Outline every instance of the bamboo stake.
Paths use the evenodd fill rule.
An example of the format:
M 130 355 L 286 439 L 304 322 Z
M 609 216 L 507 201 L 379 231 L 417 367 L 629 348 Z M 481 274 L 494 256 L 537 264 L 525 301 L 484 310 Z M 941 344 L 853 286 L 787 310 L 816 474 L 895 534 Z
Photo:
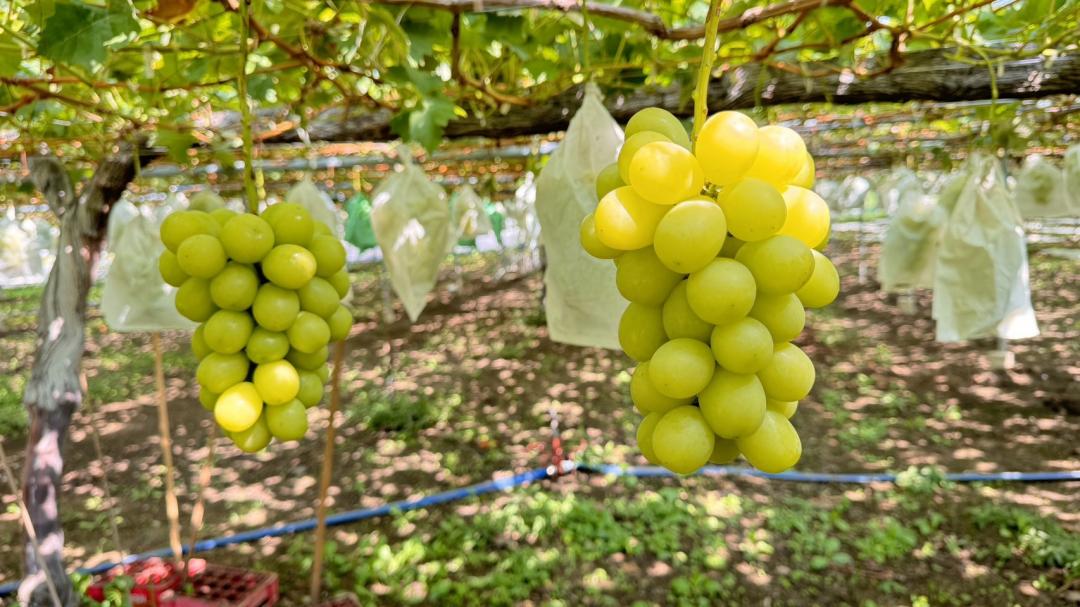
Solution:
M 180 564 L 183 558 L 179 517 L 179 509 L 174 480 L 175 473 L 172 450 L 172 444 L 165 389 L 163 362 L 163 354 L 159 332 L 153 332 L 152 337 L 155 365 L 155 380 L 157 392 L 157 402 L 159 418 L 159 431 L 161 438 L 161 447 L 165 469 L 165 491 L 166 511 L 169 527 L 169 541 L 174 560 Z
M 190 539 L 188 545 L 188 556 L 184 563 L 183 580 L 187 580 L 190 571 L 190 562 L 194 557 L 199 536 L 204 524 L 206 491 L 210 484 L 215 458 L 216 424 L 211 423 L 207 439 L 207 457 L 200 470 L 198 481 L 198 491 L 195 505 L 192 510 L 190 522 Z
M 346 345 L 346 339 L 336 343 L 334 354 L 334 363 L 331 379 L 331 389 L 329 415 L 320 479 L 319 496 L 317 504 L 317 526 L 315 532 L 315 539 L 311 583 L 311 604 L 317 604 L 320 595 L 326 536 L 327 495 L 333 470 L 336 428 L 336 418 L 340 405 L 340 380 Z

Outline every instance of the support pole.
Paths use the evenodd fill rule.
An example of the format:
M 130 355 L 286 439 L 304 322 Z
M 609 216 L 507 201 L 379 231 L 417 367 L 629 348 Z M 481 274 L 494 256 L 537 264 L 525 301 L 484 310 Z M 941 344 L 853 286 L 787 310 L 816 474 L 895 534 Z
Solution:
M 174 482 L 175 472 L 173 459 L 171 435 L 164 381 L 163 355 L 159 332 L 153 332 L 152 337 L 155 367 L 155 379 L 161 448 L 165 470 L 165 493 L 166 511 L 169 528 L 169 541 L 174 560 L 179 564 L 182 560 L 182 549 L 178 501 Z
M 340 380 L 345 355 L 346 339 L 335 344 L 334 357 L 334 364 L 331 377 L 330 406 L 320 479 L 319 494 L 317 505 L 315 539 L 310 594 L 312 604 L 318 603 L 320 595 L 326 536 L 327 499 L 330 482 L 333 472 L 333 462 L 335 446 L 337 413 L 340 407 Z

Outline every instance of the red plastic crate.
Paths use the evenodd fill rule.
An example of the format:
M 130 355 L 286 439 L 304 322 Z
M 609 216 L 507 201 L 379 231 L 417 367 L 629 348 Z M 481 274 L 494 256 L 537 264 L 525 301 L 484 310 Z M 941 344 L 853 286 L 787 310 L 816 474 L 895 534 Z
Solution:
M 279 596 L 279 582 L 275 574 L 208 564 L 199 558 L 189 561 L 188 578 L 185 583 L 181 567 L 157 558 L 129 565 L 123 569 L 122 574 L 133 577 L 136 583 L 131 592 L 132 604 L 149 607 L 271 607 L 277 603 Z M 104 600 L 105 587 L 121 572 L 109 573 L 90 586 L 86 595 L 98 601 Z
M 203 571 L 190 577 L 186 586 L 190 586 L 192 594 L 178 594 L 170 601 L 163 603 L 163 607 L 270 607 L 276 604 L 279 598 L 279 583 L 276 574 L 207 564 Z
M 99 602 L 104 600 L 107 586 L 117 577 L 123 575 L 133 578 L 134 585 L 130 592 L 132 605 L 160 607 L 173 597 L 174 591 L 182 582 L 182 572 L 175 563 L 156 558 L 118 568 L 102 576 L 87 589 L 87 596 Z

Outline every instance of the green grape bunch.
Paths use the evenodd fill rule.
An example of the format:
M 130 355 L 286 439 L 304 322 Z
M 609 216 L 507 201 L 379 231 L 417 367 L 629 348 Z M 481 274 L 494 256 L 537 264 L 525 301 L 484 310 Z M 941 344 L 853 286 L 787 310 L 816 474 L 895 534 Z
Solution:
M 625 353 L 637 362 L 630 385 L 631 401 L 643 416 L 636 437 L 645 459 L 680 474 L 691 474 L 705 465 L 730 463 L 740 456 L 765 473 L 778 473 L 795 466 L 802 454 L 801 440 L 790 420 L 815 383 L 815 369 L 809 357 L 791 341 L 800 336 L 806 321 L 806 309 L 827 306 L 837 297 L 841 281 L 833 264 L 821 252 L 828 240 L 831 220 L 826 202 L 813 192 L 814 162 L 799 134 L 783 126 L 759 126 L 740 112 L 724 111 L 707 118 L 694 142 L 676 117 L 660 108 L 645 108 L 630 118 L 618 159 L 596 176 L 598 206 L 580 225 L 581 246 L 590 256 L 615 262 L 617 290 L 630 302 L 619 322 L 619 342 Z
M 159 270 L 166 283 L 177 287 L 175 305 L 179 313 L 198 324 L 190 344 L 199 362 L 196 375 L 200 389 L 199 401 L 237 446 L 248 453 L 263 450 L 272 440 L 291 441 L 303 439 L 308 429 L 307 409 L 319 405 L 329 378 L 328 343 L 346 339 L 353 324 L 352 314 L 341 302 L 350 290 L 344 247 L 327 225 L 314 219 L 304 207 L 289 202 L 268 206 L 261 215 L 237 213 L 228 209 L 176 211 L 162 222 L 160 233 L 165 248 L 159 259 Z

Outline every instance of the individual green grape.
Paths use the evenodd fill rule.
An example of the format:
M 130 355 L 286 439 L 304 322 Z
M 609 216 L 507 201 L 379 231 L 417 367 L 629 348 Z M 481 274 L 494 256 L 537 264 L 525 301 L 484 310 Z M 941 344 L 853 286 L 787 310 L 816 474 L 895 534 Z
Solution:
M 786 218 L 778 233 L 794 237 L 802 241 L 809 247 L 815 247 L 827 238 L 831 224 L 829 207 L 823 199 L 811 190 L 796 186 L 790 186 L 783 191 L 783 197 L 786 207 Z
M 654 387 L 663 394 L 673 398 L 685 398 L 694 396 L 703 390 L 712 378 L 716 365 L 709 347 L 700 341 L 688 338 L 676 338 L 665 343 L 658 348 L 650 360 L 649 377 Z
M 669 410 L 656 422 L 652 432 L 652 448 L 655 456 L 663 466 L 676 473 L 686 475 L 695 472 L 707 463 L 713 452 L 715 444 L 715 436 L 698 407 L 684 406 Z
M 624 311 L 619 322 L 618 334 L 620 346 L 626 354 L 636 361 L 640 362 L 649 360 L 653 354 L 666 340 L 660 308 L 643 305 L 632 301 Z
M 308 421 L 305 407 L 300 401 L 294 399 L 284 405 L 266 407 L 265 416 L 269 430 L 276 440 L 287 441 L 301 440 L 306 434 L 308 427 Z
M 722 247 L 719 256 L 734 259 L 738 251 L 745 242 L 736 238 L 729 233 L 725 239 Z
M 671 398 L 659 392 L 648 377 L 648 361 L 639 364 L 635 369 L 631 378 L 630 387 L 631 399 L 637 409 L 644 414 L 655 412 L 665 412 L 678 406 L 688 405 L 692 402 L 692 398 Z
M 220 426 L 228 432 L 241 432 L 249 429 L 257 422 L 262 414 L 263 404 L 253 384 L 249 382 L 242 382 L 227 388 L 219 397 L 215 405 L 214 412 L 215 419 Z
M 159 257 L 158 264 L 160 274 L 164 282 L 169 285 L 175 287 L 181 286 L 189 277 L 180 266 L 175 254 L 168 250 L 164 250 Z
M 238 215 L 238 213 L 228 208 L 217 208 L 209 212 L 212 218 L 222 227 L 232 218 Z
M 708 182 L 722 186 L 726 186 L 739 180 L 747 173 L 758 155 L 759 143 L 758 128 L 752 119 L 741 113 L 732 111 L 724 111 L 709 117 L 702 126 L 695 143 L 694 151 L 701 165 Z
M 288 337 L 282 332 L 274 332 L 260 326 L 254 328 L 245 348 L 245 353 L 252 362 L 258 364 L 263 364 L 283 359 L 288 353 L 290 347 Z
M 334 287 L 340 298 L 345 298 L 348 294 L 351 288 L 351 284 L 349 275 L 346 269 L 343 269 L 331 276 L 328 280 Z
M 319 277 L 314 277 L 306 284 L 297 290 L 301 309 L 312 313 L 325 319 L 329 318 L 338 309 L 340 299 L 334 286 L 328 281 Z
M 657 142 L 671 142 L 670 139 L 659 133 L 651 131 L 644 131 L 628 136 L 625 140 L 619 154 L 617 163 L 618 165 L 620 178 L 625 184 L 630 184 L 630 165 L 634 156 L 644 146 L 650 143 Z
M 815 260 L 813 273 L 808 281 L 796 291 L 797 298 L 807 307 L 816 308 L 825 307 L 834 301 L 839 293 L 840 281 L 838 273 L 835 267 L 828 258 L 817 250 L 812 251 Z
M 750 317 L 745 317 L 733 322 L 713 328 L 710 343 L 715 359 L 723 368 L 734 373 L 747 374 L 755 373 L 767 365 L 773 354 L 773 338 L 768 328 L 762 322 Z
M 292 348 L 305 353 L 314 353 L 326 346 L 330 339 L 330 329 L 325 320 L 316 315 L 309 312 L 301 311 L 292 325 L 286 332 Z
M 227 310 L 218 310 L 206 321 L 203 337 L 207 345 L 216 352 L 223 354 L 231 354 L 239 352 L 245 348 L 254 328 L 254 323 L 251 316 L 246 312 Z
M 252 307 L 252 314 L 259 325 L 271 331 L 284 332 L 291 327 L 300 311 L 300 302 L 297 292 L 271 284 L 263 284 L 259 289 Z
M 213 351 L 206 343 L 204 337 L 205 325 L 200 323 L 193 332 L 191 343 L 192 352 L 196 359 L 200 361 L 208 354 Z
M 219 195 L 212 191 L 208 190 L 202 190 L 189 198 L 188 205 L 190 209 L 208 212 L 212 217 L 214 211 L 222 209 L 226 203 Z
M 715 444 L 713 452 L 709 459 L 709 463 L 715 465 L 724 465 L 733 463 L 740 455 L 736 442 L 733 440 L 716 437 Z
M 263 217 L 271 227 L 273 231 L 275 245 L 279 246 L 289 244 L 304 247 L 308 246 L 314 234 L 314 221 L 308 211 L 302 206 L 298 204 L 285 202 L 274 205 L 267 210 Z M 271 213 L 270 209 L 274 209 Z
M 219 240 L 214 236 L 207 234 L 197 234 L 191 236 L 179 245 L 176 255 L 178 264 L 181 270 L 189 276 L 206 279 L 210 279 L 219 273 L 225 266 L 227 259 L 223 248 Z
M 221 229 L 221 240 L 228 257 L 237 262 L 251 264 L 259 262 L 273 249 L 275 243 L 273 230 L 264 218 L 251 214 L 238 214 L 227 221 Z
M 208 213 L 201 211 L 189 210 L 171 213 L 163 220 L 159 232 L 162 242 L 167 249 L 174 254 L 178 252 L 179 246 L 189 237 L 202 234 L 216 236 L 220 230 L 219 226 Z
M 760 381 L 755 375 L 734 373 L 718 368 L 707 387 L 698 395 L 701 411 L 713 432 L 722 438 L 733 439 L 753 433 L 761 423 L 766 410 L 766 397 Z
M 324 278 L 328 278 L 344 268 L 346 260 L 346 252 L 340 241 L 335 237 L 327 235 L 316 235 L 311 238 L 309 250 L 316 260 L 316 276 Z M 315 223 L 322 225 L 319 221 Z
M 317 265 L 314 255 L 306 249 L 298 245 L 292 244 L 277 245 L 265 256 L 261 264 L 261 268 L 264 275 L 269 281 L 280 287 L 287 289 L 299 289 L 309 282 L 315 275 Z
M 806 354 L 795 345 L 788 343 L 782 343 L 775 346 L 773 356 L 768 365 L 757 374 L 767 396 L 773 399 L 783 401 L 796 401 L 800 400 L 808 395 L 814 383 L 815 377 L 815 370 L 812 362 Z
M 620 256 L 616 271 L 616 285 L 620 293 L 629 301 L 655 307 L 661 306 L 674 288 L 684 277 L 680 274 L 672 271 L 663 264 L 651 247 L 627 252 Z
M 231 432 L 227 434 L 237 447 L 243 451 L 249 453 L 255 453 L 260 451 L 267 447 L 272 440 L 272 436 L 268 427 L 265 415 L 261 415 L 248 429 L 238 432 Z
M 219 396 L 219 395 L 204 389 L 200 388 L 198 396 L 200 404 L 204 409 L 204 410 L 212 412 Z
M 652 436 L 656 425 L 664 414 L 658 412 L 654 412 L 645 416 L 640 423 L 636 432 L 636 437 L 639 449 L 647 461 L 655 465 L 659 465 L 660 463 L 653 448 Z
M 316 406 L 322 399 L 324 392 L 324 386 L 322 381 L 318 375 L 310 371 L 298 370 L 299 380 L 299 389 L 296 398 L 307 408 Z
M 766 411 L 765 417 L 757 430 L 753 434 L 737 439 L 736 443 L 739 450 L 754 467 L 766 473 L 777 474 L 787 470 L 794 466 L 802 456 L 802 445 L 798 434 L 788 419 L 778 412 Z
M 636 112 L 630 119 L 626 125 L 625 136 L 628 138 L 640 132 L 653 132 L 661 134 L 677 145 L 689 150 L 691 146 L 689 137 L 684 127 L 678 118 L 663 108 L 655 107 L 649 107 Z
M 622 251 L 630 251 L 648 246 L 652 243 L 654 234 L 659 222 L 669 207 L 653 204 L 642 198 L 628 185 L 609 192 L 599 203 L 594 214 L 594 222 L 598 239 L 608 247 Z
M 789 128 L 776 125 L 770 125 L 759 128 L 759 146 L 758 153 L 753 164 L 747 172 L 747 176 L 754 177 L 767 181 L 779 187 L 786 186 L 795 180 L 805 160 L 807 152 L 805 144 L 800 136 Z
M 659 222 L 654 233 L 654 249 L 657 256 L 667 268 L 677 273 L 686 274 L 698 271 L 715 259 L 722 249 L 727 232 L 726 222 L 724 213 L 714 201 L 706 198 L 695 198 L 675 204 Z
M 753 307 L 750 311 L 749 316 L 759 321 L 767 327 L 775 343 L 787 342 L 796 338 L 802 331 L 805 325 L 805 311 L 798 297 L 794 294 L 774 295 L 758 294 Z
M 325 368 L 329 353 L 328 347 L 325 346 L 313 352 L 309 353 L 291 349 L 285 358 L 298 369 L 315 372 Z
M 746 178 L 727 187 L 719 194 L 717 201 L 727 221 L 727 230 L 737 238 L 745 242 L 761 241 L 777 233 L 784 224 L 786 217 L 786 206 L 783 196 L 775 187 L 760 179 Z
M 803 286 L 811 277 L 814 267 L 814 258 L 811 249 L 802 242 L 790 236 L 776 235 L 762 241 L 746 243 L 736 255 L 736 260 L 744 265 L 752 274 L 759 292 L 771 295 L 779 295 L 793 293 Z
M 185 281 L 176 292 L 174 304 L 178 312 L 186 318 L 195 322 L 203 322 L 210 318 L 217 310 L 212 300 L 208 280 L 192 277 Z
M 226 354 L 211 352 L 199 364 L 196 370 L 196 377 L 199 384 L 205 389 L 219 394 L 223 393 L 229 388 L 243 381 L 247 376 L 249 365 L 248 359 L 242 353 Z
M 692 311 L 705 321 L 714 324 L 725 324 L 746 316 L 752 307 L 756 296 L 756 287 L 753 275 L 743 264 L 731 259 L 717 258 L 701 270 L 690 275 L 687 281 L 687 299 Z
M 766 398 L 766 405 L 767 409 L 782 414 L 786 419 L 791 419 L 798 409 L 798 401 L 781 401 L 769 398 Z
M 353 323 L 353 317 L 351 312 L 344 305 L 338 305 L 335 311 L 327 320 L 330 331 L 330 341 L 335 342 L 345 340 L 350 334 Z
M 696 158 L 685 148 L 671 142 L 657 141 L 642 146 L 633 157 L 629 169 L 630 184 L 639 195 L 651 202 L 663 205 L 672 205 L 683 200 L 699 195 L 704 185 L 704 176 Z
M 300 378 L 298 372 L 288 361 L 281 360 L 256 365 L 252 381 L 262 401 L 269 405 L 283 405 L 295 399 L 299 391 L 300 385 Z
M 579 228 L 579 238 L 583 249 L 591 256 L 600 259 L 613 259 L 623 252 L 609 247 L 601 242 L 596 234 L 595 218 L 593 213 L 585 216 Z
M 682 337 L 697 339 L 704 342 L 709 340 L 714 326 L 700 318 L 692 309 L 687 298 L 687 281 L 683 280 L 676 285 L 664 303 L 662 310 L 663 328 L 667 336 L 672 339 Z
M 627 185 L 621 178 L 619 174 L 619 167 L 616 161 L 601 170 L 596 179 L 596 186 L 597 200 L 601 199 L 614 189 Z
M 252 306 L 259 288 L 259 279 L 258 275 L 252 266 L 233 262 L 229 262 L 210 282 L 210 296 L 215 305 L 224 310 L 242 311 L 246 310 Z

